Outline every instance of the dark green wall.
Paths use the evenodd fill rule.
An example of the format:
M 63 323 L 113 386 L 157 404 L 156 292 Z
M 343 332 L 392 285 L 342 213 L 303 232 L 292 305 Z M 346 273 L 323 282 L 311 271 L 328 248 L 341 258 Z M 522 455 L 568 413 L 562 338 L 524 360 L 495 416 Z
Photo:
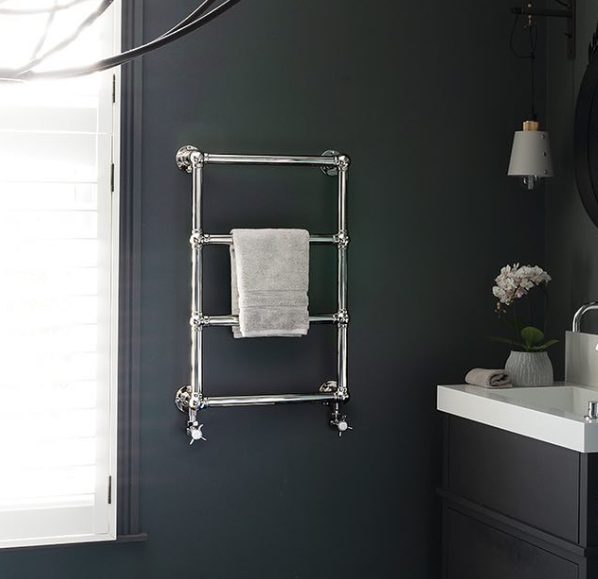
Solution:
M 570 329 L 573 315 L 582 303 L 598 299 L 598 230 L 586 214 L 576 187 L 573 165 L 573 118 L 577 93 L 588 62 L 587 49 L 598 18 L 598 3 L 578 1 L 577 30 L 577 57 L 574 62 L 566 59 L 565 42 L 562 35 L 563 23 L 551 22 L 549 28 L 548 56 L 550 64 L 547 70 L 547 111 L 556 176 L 548 182 L 547 192 L 546 229 L 547 237 L 546 248 L 548 269 L 555 279 L 551 285 L 551 318 L 554 332 L 564 339 L 564 331 Z M 562 343 L 552 354 L 559 377 L 564 376 L 564 347 Z M 598 316 L 589 313 L 584 320 L 583 328 L 590 331 L 598 331 Z
M 290 579 L 397 577 L 428 579 L 439 577 L 439 508 L 434 494 L 440 468 L 440 419 L 434 409 L 436 384 L 459 382 L 470 367 L 502 365 L 507 353 L 484 339 L 499 330 L 493 314 L 492 280 L 506 262 L 543 262 L 543 195 L 530 195 L 505 175 L 512 134 L 527 113 L 527 68 L 509 54 L 510 1 L 359 2 L 355 0 L 246 0 L 201 32 L 144 59 L 142 299 L 141 521 L 150 538 L 146 544 L 84 546 L 0 554 L 0 577 L 8 579 L 162 579 L 172 577 Z M 174 390 L 187 381 L 190 178 L 175 169 L 174 152 L 188 142 L 215 153 L 319 153 L 332 146 L 350 155 L 350 364 L 351 403 L 347 410 L 354 430 L 340 440 L 327 426 L 327 410 L 321 406 L 212 410 L 203 415 L 208 442 L 190 447 L 182 430 L 185 418 L 173 408 Z M 233 226 L 301 226 L 320 233 L 335 230 L 334 184 L 316 169 L 210 168 L 206 182 L 205 223 L 208 232 L 225 232 Z M 211 394 L 313 390 L 334 373 L 334 334 L 331 328 L 314 328 L 306 339 L 234 341 L 228 330 L 215 328 L 206 337 L 206 391 Z M 205 313 L 228 313 L 229 277 L 226 249 L 207 248 Z M 329 311 L 334 300 L 334 261 L 330 248 L 313 249 L 311 309 Z M 195 0 L 147 0 L 144 4 L 146 37 L 160 33 L 195 6 Z

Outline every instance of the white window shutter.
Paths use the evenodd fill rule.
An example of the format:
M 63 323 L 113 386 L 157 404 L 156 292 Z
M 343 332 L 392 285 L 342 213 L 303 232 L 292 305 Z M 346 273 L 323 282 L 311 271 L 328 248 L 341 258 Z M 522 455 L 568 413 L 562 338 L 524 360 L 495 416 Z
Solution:
M 111 192 L 111 166 L 118 150 L 116 108 L 112 102 L 112 71 L 87 78 L 22 85 L 0 83 L 0 548 L 35 545 L 110 540 L 116 538 L 116 393 L 118 234 L 118 191 Z M 118 48 L 120 2 L 115 2 L 112 8 L 64 54 L 53 58 L 48 69 L 93 60 Z M 0 55 L 27 55 L 35 41 L 28 18 L 0 17 Z M 55 37 L 82 17 L 78 11 L 56 17 Z M 81 3 L 81 10 L 89 11 L 89 3 Z

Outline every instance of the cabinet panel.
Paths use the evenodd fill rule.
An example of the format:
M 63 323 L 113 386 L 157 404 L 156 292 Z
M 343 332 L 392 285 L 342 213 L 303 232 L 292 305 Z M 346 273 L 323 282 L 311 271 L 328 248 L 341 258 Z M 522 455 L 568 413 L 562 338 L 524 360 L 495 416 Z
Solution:
M 446 506 L 443 513 L 445 570 L 443 579 L 577 579 L 579 570 L 576 564 L 464 515 Z
M 454 494 L 567 540 L 575 543 L 579 542 L 579 456 L 576 452 L 470 421 L 450 416 L 449 420 L 448 439 L 444 487 Z

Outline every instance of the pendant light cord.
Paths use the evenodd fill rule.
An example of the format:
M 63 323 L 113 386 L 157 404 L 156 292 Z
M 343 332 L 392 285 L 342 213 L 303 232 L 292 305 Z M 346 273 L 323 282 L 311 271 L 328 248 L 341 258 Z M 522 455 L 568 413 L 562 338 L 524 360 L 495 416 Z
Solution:
M 536 51 L 538 39 L 538 30 L 531 17 L 525 27 L 528 31 L 529 49 L 527 52 L 520 52 L 515 47 L 514 40 L 515 34 L 519 20 L 519 13 L 515 17 L 511 31 L 510 38 L 510 48 L 512 52 L 517 58 L 530 60 L 531 92 L 531 120 L 537 120 L 537 115 L 535 105 L 535 69 Z
M 530 65 L 531 87 L 531 113 L 532 117 L 531 120 L 536 121 L 537 117 L 535 106 L 535 70 L 536 52 L 536 48 L 538 36 L 538 32 L 536 27 L 532 25 L 529 26 L 530 54 Z M 535 39 L 534 36 L 534 29 L 535 31 Z

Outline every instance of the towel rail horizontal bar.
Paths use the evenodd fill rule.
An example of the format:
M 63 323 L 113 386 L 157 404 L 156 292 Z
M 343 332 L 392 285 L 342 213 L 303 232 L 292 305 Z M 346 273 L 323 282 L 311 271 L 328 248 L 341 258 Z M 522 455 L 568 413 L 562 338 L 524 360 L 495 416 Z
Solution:
M 201 325 L 211 327 L 218 327 L 216 326 L 226 327 L 239 326 L 239 321 L 238 316 L 230 315 L 228 316 L 203 316 L 201 319 Z M 309 316 L 309 320 L 310 324 L 336 323 L 339 319 L 338 314 L 322 314 L 320 315 Z
M 338 395 L 334 393 L 314 393 L 312 394 L 289 394 L 267 395 L 249 395 L 235 396 L 213 397 L 204 397 L 202 400 L 202 406 L 206 408 L 213 407 L 227 407 L 256 406 L 271 405 L 289 403 L 326 402 L 338 400 Z
M 263 165 L 303 165 L 325 167 L 335 167 L 340 164 L 338 157 L 332 156 L 294 156 L 272 155 L 241 155 L 219 154 L 212 154 L 204 153 L 203 158 L 204 163 L 213 164 L 240 164 Z
M 203 234 L 201 243 L 205 245 L 232 245 L 232 235 L 228 234 Z M 312 244 L 337 244 L 338 242 L 337 237 L 333 235 L 311 235 L 308 241 Z
M 320 315 L 309 316 L 309 320 L 310 324 L 338 323 L 339 319 L 338 314 L 322 314 Z
M 331 149 L 318 156 L 296 155 L 250 155 L 216 154 L 202 152 L 192 145 L 186 145 L 178 150 L 176 156 L 177 165 L 180 169 L 191 173 L 195 167 L 202 167 L 206 164 L 245 165 L 299 165 L 320 167 L 324 173 L 330 176 L 338 175 L 338 170 L 346 170 L 350 163 L 349 157 Z

